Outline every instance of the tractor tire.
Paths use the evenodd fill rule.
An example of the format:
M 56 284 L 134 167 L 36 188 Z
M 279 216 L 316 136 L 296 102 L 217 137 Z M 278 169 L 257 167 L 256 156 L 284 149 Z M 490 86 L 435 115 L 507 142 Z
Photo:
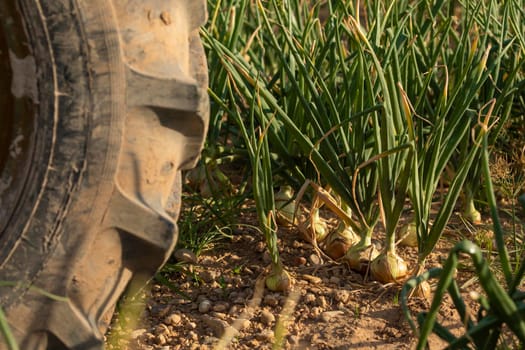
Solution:
M 119 297 L 135 275 L 152 276 L 169 258 L 177 239 L 176 217 L 180 206 L 180 171 L 194 166 L 202 147 L 208 124 L 207 70 L 204 52 L 199 37 L 199 26 L 206 21 L 206 0 L 0 0 L 0 305 L 15 340 L 21 349 L 100 349 L 104 347 L 104 335 Z

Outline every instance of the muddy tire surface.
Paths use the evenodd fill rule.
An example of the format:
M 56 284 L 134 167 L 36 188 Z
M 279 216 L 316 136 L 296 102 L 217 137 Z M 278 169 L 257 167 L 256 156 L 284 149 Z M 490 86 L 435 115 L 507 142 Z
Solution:
M 208 118 L 207 69 L 197 29 L 206 19 L 205 0 L 1 0 L 0 9 L 0 194 L 0 304 L 20 349 L 98 349 L 103 347 L 104 334 L 118 298 L 132 279 L 149 277 L 167 260 L 177 240 L 176 216 L 180 203 L 180 171 L 194 166 L 203 143 Z

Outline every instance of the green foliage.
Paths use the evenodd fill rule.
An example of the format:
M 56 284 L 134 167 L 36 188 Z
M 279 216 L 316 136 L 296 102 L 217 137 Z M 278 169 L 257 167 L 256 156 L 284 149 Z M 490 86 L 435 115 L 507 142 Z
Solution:
M 248 135 L 257 130 L 264 130 L 272 176 L 265 176 L 267 190 L 277 181 L 284 181 L 297 188 L 308 179 L 322 186 L 328 185 L 346 207 L 353 211 L 349 225 L 363 236 L 371 234 L 381 212 L 387 236 L 387 250 L 393 250 L 398 222 L 408 195 L 414 210 L 419 243 L 419 264 L 423 266 L 426 256 L 432 252 L 453 212 L 460 194 L 466 184 L 470 192 L 481 176 L 479 143 L 486 133 L 490 148 L 511 116 L 511 112 L 523 105 L 524 69 L 523 11 L 519 1 L 495 2 L 398 1 L 394 2 L 369 1 L 358 9 L 350 2 L 329 1 L 325 3 L 295 0 L 243 1 L 224 0 L 210 3 L 210 23 L 201 33 L 211 61 L 212 135 L 219 135 L 226 124 L 231 143 L 250 150 Z M 430 224 L 432 203 L 446 167 L 455 168 L 455 174 L 433 224 Z

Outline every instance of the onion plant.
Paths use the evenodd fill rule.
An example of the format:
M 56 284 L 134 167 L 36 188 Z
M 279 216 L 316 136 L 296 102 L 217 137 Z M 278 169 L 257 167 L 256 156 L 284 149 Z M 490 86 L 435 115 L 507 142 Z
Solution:
M 488 136 L 483 134 L 482 169 L 486 183 L 486 193 L 491 211 L 498 253 L 507 287 L 502 286 L 497 275 L 491 270 L 487 261 L 483 257 L 481 250 L 476 245 L 469 241 L 460 242 L 450 251 L 449 256 L 442 269 L 435 268 L 407 281 L 401 293 L 402 305 L 406 316 L 411 326 L 418 334 L 418 340 L 417 349 L 424 349 L 427 343 L 429 335 L 433 332 L 449 343 L 449 349 L 468 348 L 470 343 L 479 349 L 496 349 L 502 336 L 502 325 L 505 324 L 519 340 L 522 345 L 525 341 L 525 295 L 518 289 L 523 279 L 525 272 L 525 260 L 520 260 L 518 269 L 512 272 L 508 252 L 504 243 L 504 233 L 501 226 L 489 168 Z M 475 293 L 474 298 L 479 304 L 480 309 L 476 316 L 470 314 L 455 278 L 456 272 L 459 262 L 460 254 L 468 255 L 472 261 L 480 284 L 484 291 L 484 295 Z M 428 313 L 420 313 L 417 319 L 419 330 L 408 309 L 407 298 L 411 289 L 416 288 L 430 278 L 440 278 Z M 446 292 L 450 296 L 465 328 L 465 332 L 461 336 L 454 335 L 437 321 L 437 315 Z
M 514 60 L 509 69 L 507 78 L 502 81 L 499 71 L 503 63 L 508 64 L 509 53 L 517 49 L 512 40 L 506 40 L 511 34 L 508 30 L 510 20 L 507 13 L 513 5 L 509 3 L 502 6 L 503 18 L 496 28 L 489 27 L 495 1 L 486 6 L 482 4 L 474 8 L 467 8 L 463 14 L 460 23 L 463 33 L 456 33 L 446 15 L 450 10 L 441 3 L 430 9 L 426 21 L 414 32 L 408 32 L 415 40 L 411 56 L 432 60 L 424 66 L 435 67 L 426 72 L 426 79 L 420 82 L 419 94 L 406 91 L 403 86 L 409 86 L 409 82 L 398 83 L 402 94 L 409 135 L 415 154 L 411 176 L 410 197 L 415 214 L 416 228 L 419 240 L 419 267 L 423 266 L 426 258 L 433 250 L 455 208 L 455 204 L 465 183 L 470 183 L 465 192 L 471 195 L 473 180 L 467 181 L 468 177 L 472 178 L 481 173 L 479 158 L 479 145 L 484 137 L 492 144 L 495 136 L 486 133 L 495 129 L 496 134 L 508 116 L 514 98 L 516 86 L 516 76 L 523 68 L 524 58 Z M 444 200 L 437 210 L 434 223 L 430 226 L 432 202 L 444 170 L 457 151 L 461 147 L 461 162 L 456 165 L 455 173 Z M 422 30 L 431 27 L 430 18 L 443 18 L 443 24 L 436 29 Z M 434 100 L 422 93 L 428 89 L 434 89 Z M 443 48 L 444 41 L 448 41 L 454 48 Z M 415 61 L 402 70 L 418 66 Z M 472 205 L 472 196 L 466 196 L 468 205 Z M 446 63 L 444 68 L 439 67 L 439 62 Z M 483 24 L 484 31 L 476 29 Z M 426 49 L 426 55 L 417 55 Z M 496 41 L 491 43 L 497 33 Z
M 278 157 L 273 159 L 276 165 L 273 169 L 282 170 L 281 177 L 288 178 L 294 185 L 301 185 L 307 177 L 323 186 L 328 184 L 341 200 L 342 204 L 360 215 L 345 217 L 344 223 L 363 237 L 362 246 L 370 244 L 372 231 L 378 219 L 378 209 L 376 199 L 378 175 L 376 167 L 372 166 L 354 180 L 353 175 L 358 166 L 373 155 L 373 126 L 370 122 L 371 115 L 381 107 L 373 87 L 366 86 L 366 61 L 356 58 L 344 41 L 348 38 L 343 21 L 350 5 L 338 3 L 337 11 L 329 5 L 330 16 L 324 26 L 320 23 L 317 4 L 310 8 L 305 1 L 269 1 L 268 6 L 257 0 L 257 6 L 244 13 L 243 19 L 254 32 L 250 39 L 251 50 L 245 55 L 238 54 L 211 36 L 209 32 L 203 32 L 204 40 L 216 54 L 219 61 L 236 88 L 236 103 L 251 99 L 254 90 L 258 91 L 261 99 L 262 111 L 270 110 L 275 112 L 275 117 L 270 122 L 264 113 L 256 114 L 258 122 L 268 124 L 268 137 L 272 150 Z M 221 95 L 212 93 L 219 101 Z
M 329 188 L 341 207 L 341 229 L 331 235 L 338 242 L 347 228 L 353 230 L 361 239 L 345 253 L 345 261 L 360 261 L 363 253 L 371 245 L 374 228 L 381 215 L 386 234 L 385 249 L 375 260 L 376 269 L 386 271 L 380 279 L 385 282 L 397 280 L 406 273 L 406 266 L 395 250 L 399 219 L 409 198 L 413 210 L 419 250 L 417 272 L 423 269 L 426 258 L 433 250 L 454 210 L 460 193 L 465 187 L 479 181 L 480 140 L 488 133 L 487 144 L 493 145 L 518 96 L 522 95 L 524 58 L 523 11 L 519 0 L 500 3 L 493 0 L 482 2 L 450 2 L 438 0 L 382 2 L 378 0 L 363 2 L 361 14 L 352 2 L 326 1 L 327 14 L 321 23 L 318 2 L 295 0 L 242 1 L 222 0 L 217 2 L 210 1 L 211 24 L 201 32 L 213 63 L 211 95 L 217 123 L 223 123 L 234 114 L 237 133 L 243 128 L 264 130 L 272 176 L 258 177 L 268 182 L 265 191 L 273 187 L 274 177 L 296 189 L 309 180 L 319 188 Z M 436 216 L 431 216 L 431 210 L 444 169 L 457 159 L 454 176 Z

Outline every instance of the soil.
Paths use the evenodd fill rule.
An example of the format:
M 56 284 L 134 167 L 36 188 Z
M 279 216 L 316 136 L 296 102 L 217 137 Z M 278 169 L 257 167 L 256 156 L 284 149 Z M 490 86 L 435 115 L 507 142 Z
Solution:
M 247 224 L 236 230 L 230 240 L 223 241 L 197 258 L 190 251 L 178 250 L 175 255 L 182 260 L 172 272 L 162 273 L 166 280 L 153 282 L 135 298 L 128 297 L 128 303 L 139 305 L 140 321 L 123 326 L 114 326 L 107 336 L 113 339 L 108 344 L 107 349 L 266 349 L 273 348 L 298 349 L 412 349 L 417 342 L 400 306 L 401 284 L 382 285 L 369 277 L 351 270 L 347 266 L 325 258 L 310 244 L 304 241 L 295 228 L 280 228 L 279 235 L 280 256 L 294 280 L 291 291 L 284 293 L 274 293 L 265 288 L 264 283 L 270 260 L 260 233 Z M 463 238 L 466 226 L 456 218 L 456 226 L 450 226 L 437 248 L 428 261 L 427 268 L 441 266 L 453 244 Z M 464 330 L 450 300 L 446 298 L 440 310 L 440 321 L 454 333 L 459 334 Z M 470 299 L 470 291 L 481 291 L 466 266 L 457 274 L 464 297 L 475 313 L 476 303 Z M 408 302 L 413 314 L 429 307 L 429 300 L 413 296 Z M 413 268 L 415 264 L 416 248 L 399 248 L 398 252 Z M 432 335 L 429 349 L 440 349 L 446 345 L 438 338 Z M 122 304 L 116 318 L 129 322 L 130 315 L 124 314 Z M 253 225 L 257 220 L 251 214 L 243 217 L 244 223 Z M 433 289 L 437 282 L 430 283 Z M 140 305 L 140 297 L 145 301 Z

